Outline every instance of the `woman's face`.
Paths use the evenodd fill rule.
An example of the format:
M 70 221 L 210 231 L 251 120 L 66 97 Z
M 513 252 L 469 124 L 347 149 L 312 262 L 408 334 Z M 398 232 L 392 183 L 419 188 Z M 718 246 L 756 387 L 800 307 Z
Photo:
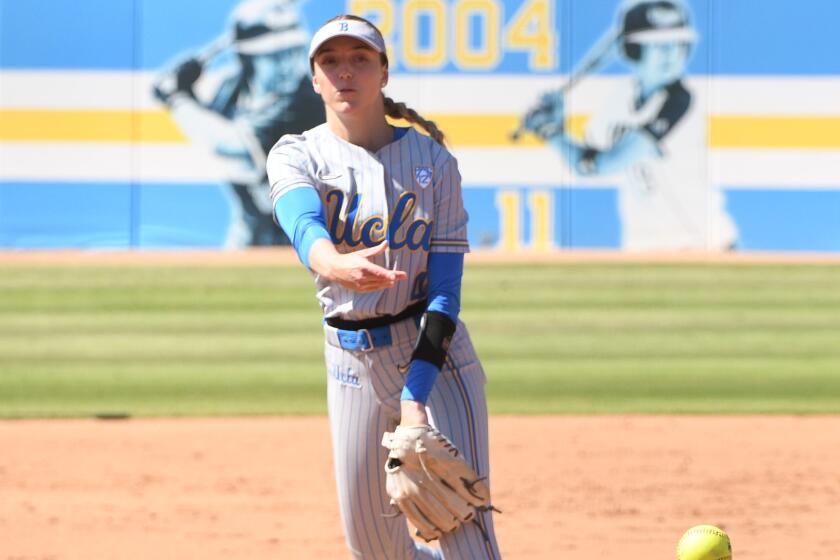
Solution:
M 336 37 L 323 44 L 314 57 L 313 87 L 321 96 L 327 108 L 338 114 L 349 114 L 363 110 L 380 101 L 381 88 L 388 82 L 388 68 L 382 64 L 379 53 L 360 40 L 350 37 Z
M 636 73 L 641 81 L 649 86 L 656 87 L 665 86 L 679 79 L 684 75 L 687 66 L 690 47 L 688 43 L 672 42 L 663 42 L 659 43 L 647 43 L 642 45 L 641 56 L 636 69 Z

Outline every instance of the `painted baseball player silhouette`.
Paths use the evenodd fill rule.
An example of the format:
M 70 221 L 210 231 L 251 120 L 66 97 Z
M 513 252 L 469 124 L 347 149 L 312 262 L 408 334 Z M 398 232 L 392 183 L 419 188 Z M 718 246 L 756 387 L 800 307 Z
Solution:
M 632 0 L 620 5 L 615 47 L 633 72 L 630 82 L 621 84 L 603 108 L 587 123 L 584 138 L 573 138 L 565 126 L 564 96 L 557 92 L 547 92 L 539 104 L 524 117 L 524 127 L 544 139 L 568 164 L 574 172 L 590 176 L 620 173 L 623 179 L 618 196 L 623 248 L 631 250 L 732 250 L 737 244 L 737 229 L 725 206 L 724 194 L 709 180 L 707 167 L 706 114 L 684 80 L 687 64 L 698 35 L 691 25 L 688 9 L 680 0 Z
M 288 241 L 274 223 L 265 170 L 266 154 L 279 137 L 287 133 L 300 132 L 324 120 L 323 104 L 310 86 L 306 50 L 308 34 L 302 25 L 297 0 L 246 0 L 237 6 L 231 16 L 230 46 L 236 55 L 237 67 L 221 81 L 211 99 L 201 100 L 196 96 L 197 82 L 202 79 L 207 57 L 191 56 L 160 75 L 154 85 L 154 95 L 168 106 L 174 119 L 190 141 L 208 146 L 225 164 L 225 179 L 230 183 L 234 202 L 226 244 L 231 247 L 280 244 Z

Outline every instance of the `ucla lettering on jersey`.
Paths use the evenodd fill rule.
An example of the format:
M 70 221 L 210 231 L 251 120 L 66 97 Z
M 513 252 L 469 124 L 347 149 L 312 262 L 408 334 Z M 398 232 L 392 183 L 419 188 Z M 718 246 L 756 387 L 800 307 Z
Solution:
M 417 203 L 417 194 L 406 192 L 401 194 L 395 207 L 387 219 L 381 215 L 369 216 L 360 223 L 359 210 L 361 195 L 357 193 L 349 196 L 343 191 L 336 189 L 326 193 L 324 200 L 327 217 L 327 223 L 332 242 L 337 245 L 344 244 L 352 248 L 376 246 L 386 239 L 386 233 L 391 250 L 398 250 L 405 247 L 413 251 L 420 249 L 429 252 L 431 245 L 432 221 L 420 218 L 412 220 Z

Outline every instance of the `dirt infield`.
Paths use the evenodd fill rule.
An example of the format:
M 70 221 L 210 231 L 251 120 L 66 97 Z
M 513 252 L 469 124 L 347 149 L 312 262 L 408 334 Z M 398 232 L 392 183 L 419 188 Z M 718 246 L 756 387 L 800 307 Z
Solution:
M 703 523 L 719 524 L 731 533 L 736 560 L 840 559 L 840 417 L 654 416 L 581 417 L 492 417 L 491 422 L 492 465 L 495 501 L 506 513 L 497 517 L 497 531 L 505 559 L 649 560 L 673 558 L 676 541 L 688 526 Z M 250 419 L 11 421 L 0 424 L 0 560 L 293 559 L 347 558 L 339 523 L 329 451 L 328 425 L 325 418 Z

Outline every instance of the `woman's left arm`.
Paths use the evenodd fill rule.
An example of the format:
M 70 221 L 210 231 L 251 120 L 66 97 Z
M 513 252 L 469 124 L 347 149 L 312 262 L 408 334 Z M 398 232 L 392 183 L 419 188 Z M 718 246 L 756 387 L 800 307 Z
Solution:
M 464 262 L 464 253 L 468 251 L 467 228 L 468 216 L 464 208 L 461 185 L 461 178 L 456 159 L 442 152 L 439 156 L 446 158 L 443 163 L 434 167 L 435 173 L 434 182 L 433 231 L 427 265 L 429 302 L 413 353 L 401 399 L 401 425 L 419 425 L 428 423 L 425 404 L 445 361 L 449 343 L 455 332 L 460 310 L 461 285 Z
M 428 418 L 424 408 L 441 368 L 440 354 L 434 350 L 442 351 L 445 360 L 446 345 L 455 328 L 460 310 L 460 301 L 464 259 L 464 253 L 430 253 L 428 258 L 429 300 L 425 320 L 410 366 L 401 397 L 401 424 L 407 426 L 428 424 Z M 426 345 L 425 352 L 418 353 L 418 349 L 422 344 Z

